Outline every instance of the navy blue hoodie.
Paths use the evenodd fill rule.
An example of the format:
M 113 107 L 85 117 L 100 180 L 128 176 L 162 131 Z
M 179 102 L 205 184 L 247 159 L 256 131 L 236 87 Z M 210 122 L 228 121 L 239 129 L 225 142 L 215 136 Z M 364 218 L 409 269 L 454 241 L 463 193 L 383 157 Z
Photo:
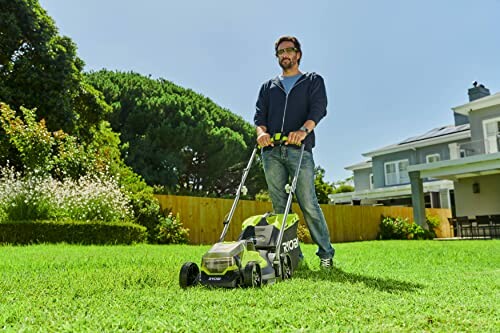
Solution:
M 327 100 L 326 91 L 323 79 L 318 73 L 305 73 L 300 77 L 287 95 L 283 86 L 278 77 L 265 82 L 261 87 L 256 105 L 256 112 L 254 118 L 254 124 L 257 126 L 266 126 L 269 134 L 281 133 L 287 136 L 289 132 L 297 131 L 308 120 L 314 121 L 317 125 L 326 114 Z M 315 144 L 315 136 L 314 131 L 310 132 L 304 141 L 306 150 L 311 151 Z

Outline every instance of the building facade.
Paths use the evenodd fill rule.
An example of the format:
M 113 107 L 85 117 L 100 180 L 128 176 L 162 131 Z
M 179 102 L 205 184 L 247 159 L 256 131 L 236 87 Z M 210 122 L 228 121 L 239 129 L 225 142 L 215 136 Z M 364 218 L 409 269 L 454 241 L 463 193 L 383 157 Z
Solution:
M 483 211 L 493 212 L 494 200 L 498 200 L 496 204 L 500 210 L 500 198 L 494 191 L 500 191 L 500 172 L 497 174 L 496 164 L 500 159 L 494 154 L 499 154 L 500 143 L 499 139 L 500 123 L 500 93 L 493 95 L 482 85 L 475 83 L 469 90 L 469 103 L 453 108 L 455 123 L 451 125 L 438 127 L 420 135 L 411 137 L 398 143 L 362 154 L 369 159 L 345 168 L 353 172 L 355 192 L 334 194 L 329 196 L 332 204 L 375 205 L 394 205 L 415 206 L 415 201 L 419 201 L 419 209 L 431 208 L 451 208 L 454 215 L 471 214 L 469 207 L 486 207 Z M 482 161 L 482 166 L 488 165 L 489 170 L 468 174 L 453 174 L 460 169 L 449 165 L 460 165 L 474 160 Z M 484 198 L 472 195 L 470 190 L 473 185 L 480 188 L 479 192 L 485 194 Z M 444 172 L 443 167 L 449 168 Z

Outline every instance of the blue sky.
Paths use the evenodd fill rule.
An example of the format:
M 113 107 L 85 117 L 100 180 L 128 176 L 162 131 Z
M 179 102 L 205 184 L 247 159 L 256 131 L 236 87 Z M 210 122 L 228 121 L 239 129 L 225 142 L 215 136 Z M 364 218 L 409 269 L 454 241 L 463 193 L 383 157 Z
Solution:
M 316 163 L 325 169 L 328 182 L 344 179 L 352 175 L 344 167 L 365 160 L 361 154 L 425 132 L 436 127 L 454 123 L 451 107 L 467 103 L 467 90 L 475 79 L 484 84 L 493 93 L 500 91 L 500 0 L 451 0 L 431 1 L 367 0 L 349 1 L 327 0 L 308 1 L 232 0 L 203 1 L 127 0 L 40 0 L 41 4 L 55 21 L 62 35 L 69 36 L 77 44 L 79 55 L 86 63 L 86 71 L 103 69 L 132 71 L 157 78 L 161 77 L 209 97 L 218 104 L 252 122 L 256 97 L 261 83 L 280 73 L 274 54 L 273 43 L 282 34 L 297 35 L 303 46 L 302 71 L 320 73 L 325 79 L 329 101 L 328 114 L 316 129 L 317 145 L 314 151 Z

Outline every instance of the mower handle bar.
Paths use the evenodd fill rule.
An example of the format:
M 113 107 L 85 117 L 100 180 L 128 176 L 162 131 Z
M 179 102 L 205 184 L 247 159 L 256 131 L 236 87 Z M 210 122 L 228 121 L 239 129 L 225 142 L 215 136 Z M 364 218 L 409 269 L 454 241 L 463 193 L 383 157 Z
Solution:
M 245 169 L 244 170 L 240 184 L 237 190 L 236 197 L 233 203 L 230 211 L 227 217 L 224 221 L 223 224 L 224 224 L 224 228 L 220 237 L 219 242 L 223 241 L 226 235 L 232 218 L 236 209 L 240 196 L 243 187 L 252 165 L 253 161 L 255 158 L 258 148 L 257 144 L 253 150 L 249 161 Z
M 293 196 L 296 188 L 298 177 L 300 171 L 305 145 L 302 145 L 301 148 L 298 164 L 292 181 L 286 207 L 284 213 L 282 222 L 280 230 L 276 244 L 276 254 L 274 258 L 275 262 L 280 260 L 281 248 L 283 236 L 287 218 L 291 207 Z
M 235 211 L 240 198 L 241 192 L 254 160 L 258 150 L 263 148 L 256 144 L 252 152 L 249 162 L 244 170 L 240 184 L 237 190 L 236 196 L 234 200 L 230 211 L 228 215 L 223 222 L 224 226 L 222 233 L 219 239 L 219 242 L 223 242 L 228 230 L 231 221 Z M 277 254 L 279 254 L 282 240 L 283 236 L 283 230 L 288 214 L 291 205 L 293 194 L 294 194 L 298 176 L 302 160 L 305 145 L 301 144 L 297 145 L 301 147 L 301 151 L 298 166 L 293 179 L 289 197 L 288 199 L 283 221 L 278 240 Z M 288 137 L 279 135 L 277 138 L 280 143 L 286 142 L 288 139 Z M 272 142 L 275 142 L 274 137 L 272 137 Z

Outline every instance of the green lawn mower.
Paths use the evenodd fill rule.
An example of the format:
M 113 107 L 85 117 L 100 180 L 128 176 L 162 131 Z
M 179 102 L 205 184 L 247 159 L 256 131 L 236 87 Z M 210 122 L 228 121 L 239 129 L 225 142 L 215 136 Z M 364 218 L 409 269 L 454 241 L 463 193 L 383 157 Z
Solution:
M 256 155 L 258 147 L 254 148 L 249 162 L 245 169 L 233 204 L 228 216 L 223 223 L 224 227 L 219 241 L 215 244 L 203 255 L 200 268 L 195 262 L 187 262 L 182 266 L 179 276 L 179 283 L 182 288 L 187 288 L 199 284 L 210 287 L 224 287 L 228 288 L 241 287 L 260 287 L 264 284 L 270 284 L 290 278 L 302 258 L 297 231 L 299 219 L 297 214 L 289 214 L 296 185 L 304 150 L 304 145 L 302 145 L 298 166 L 291 184 L 286 208 L 284 214 L 274 214 L 268 213 L 247 218 L 242 224 L 242 231 L 237 241 L 229 242 L 224 241 L 240 197 L 241 191 Z M 282 141 L 286 141 L 286 137 L 282 137 Z

